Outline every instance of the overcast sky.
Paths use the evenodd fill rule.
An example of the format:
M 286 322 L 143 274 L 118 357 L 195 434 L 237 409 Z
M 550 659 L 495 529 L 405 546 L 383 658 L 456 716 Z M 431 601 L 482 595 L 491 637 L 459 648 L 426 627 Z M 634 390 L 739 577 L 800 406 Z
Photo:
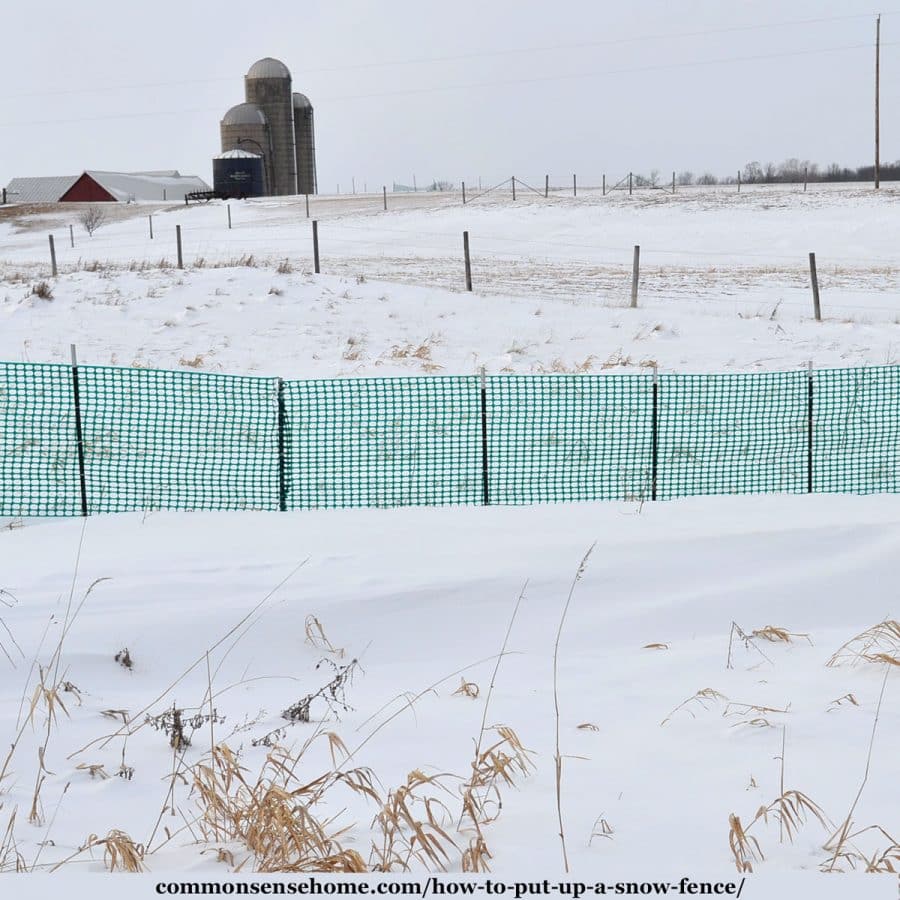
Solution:
M 451 4 L 418 0 L 272 0 L 249 2 L 83 0 L 32 2 L 5 3 L 0 24 L 0 184 L 15 176 L 76 174 L 87 168 L 126 170 L 175 168 L 211 180 L 211 157 L 220 151 L 218 121 L 230 106 L 243 100 L 243 75 L 256 58 L 279 57 L 294 74 L 294 90 L 308 94 L 315 108 L 320 191 L 349 190 L 352 176 L 371 190 L 383 183 L 459 179 L 606 172 L 612 179 L 633 171 L 686 169 L 729 174 L 750 160 L 777 161 L 793 156 L 854 166 L 872 161 L 875 11 L 864 3 L 832 0 L 667 0 L 609 3 L 584 0 L 457 0 Z M 882 160 L 900 158 L 900 0 L 897 9 L 882 9 Z

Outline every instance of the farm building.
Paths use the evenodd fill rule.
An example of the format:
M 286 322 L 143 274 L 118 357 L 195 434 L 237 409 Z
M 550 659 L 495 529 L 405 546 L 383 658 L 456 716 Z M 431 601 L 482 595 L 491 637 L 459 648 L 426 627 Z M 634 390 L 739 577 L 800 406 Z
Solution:
M 7 201 L 17 203 L 95 202 L 141 202 L 182 201 L 187 193 L 195 191 L 207 191 L 211 188 L 198 176 L 182 176 L 177 170 L 128 173 L 88 170 L 79 175 L 12 179 L 6 189 Z
M 230 196 L 317 194 L 314 123 L 314 111 L 311 103 L 305 95 L 293 92 L 291 73 L 282 61 L 267 57 L 252 64 L 245 77 L 245 101 L 234 106 L 227 111 L 220 123 L 221 155 L 214 159 L 214 179 L 216 191 Z M 254 154 L 259 160 L 233 156 L 235 151 Z

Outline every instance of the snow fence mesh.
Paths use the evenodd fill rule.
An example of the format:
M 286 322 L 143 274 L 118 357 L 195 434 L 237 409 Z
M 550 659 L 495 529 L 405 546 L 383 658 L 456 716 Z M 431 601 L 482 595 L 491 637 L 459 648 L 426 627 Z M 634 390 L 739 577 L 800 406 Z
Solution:
M 178 371 L 79 366 L 79 405 L 75 404 L 76 371 L 67 366 L 0 362 L 0 516 L 65 516 L 92 513 L 144 510 L 262 510 L 462 504 L 671 499 L 696 495 L 786 492 L 896 492 L 900 487 L 900 367 L 714 375 L 537 375 L 383 378 L 290 381 Z M 84 468 L 84 498 L 81 492 L 80 457 Z

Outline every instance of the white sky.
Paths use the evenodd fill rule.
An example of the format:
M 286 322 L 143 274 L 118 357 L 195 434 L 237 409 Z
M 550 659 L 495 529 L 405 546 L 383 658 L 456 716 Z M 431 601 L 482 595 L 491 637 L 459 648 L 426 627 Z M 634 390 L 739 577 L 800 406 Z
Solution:
M 260 56 L 277 56 L 292 70 L 295 90 L 308 94 L 315 108 L 320 191 L 349 190 L 352 175 L 371 190 L 394 181 L 483 178 L 605 172 L 614 180 L 631 170 L 733 172 L 749 160 L 778 161 L 790 156 L 857 166 L 872 161 L 875 11 L 864 3 L 833 0 L 705 0 L 601 2 L 582 0 L 464 0 L 443 4 L 409 0 L 303 0 L 269 0 L 265 3 L 91 0 L 81 3 L 47 1 L 5 3 L 0 23 L 0 183 L 21 175 L 77 174 L 86 168 L 121 170 L 173 168 L 211 180 L 211 159 L 219 150 L 218 120 L 231 105 L 242 101 L 244 72 Z M 896 9 L 882 9 L 882 161 L 900 157 L 897 110 L 900 93 L 900 0 Z

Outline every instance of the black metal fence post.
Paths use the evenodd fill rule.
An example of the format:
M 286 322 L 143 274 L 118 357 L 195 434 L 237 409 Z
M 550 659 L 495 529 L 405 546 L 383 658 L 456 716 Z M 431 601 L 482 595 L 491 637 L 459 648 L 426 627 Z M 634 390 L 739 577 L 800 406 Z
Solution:
M 656 502 L 657 498 L 658 464 L 658 443 L 659 421 L 659 394 L 658 369 L 654 365 L 653 372 L 652 397 L 652 429 L 651 452 L 651 500 Z
M 483 504 L 488 506 L 490 502 L 489 493 L 488 468 L 488 437 L 487 414 L 487 391 L 485 370 L 483 366 L 480 371 L 480 393 L 481 415 L 482 453 L 482 484 Z
M 807 389 L 807 493 L 813 493 L 813 414 L 814 394 L 813 363 L 809 361 L 808 366 Z
M 81 515 L 86 518 L 88 514 L 83 436 L 81 414 L 80 391 L 76 347 L 73 343 L 70 347 L 71 353 L 71 366 L 73 390 L 77 450 L 79 469 L 81 505 Z
M 277 382 L 278 441 L 279 488 L 279 511 L 286 512 L 286 482 L 285 459 L 285 408 L 283 383 L 282 379 L 278 377 Z

